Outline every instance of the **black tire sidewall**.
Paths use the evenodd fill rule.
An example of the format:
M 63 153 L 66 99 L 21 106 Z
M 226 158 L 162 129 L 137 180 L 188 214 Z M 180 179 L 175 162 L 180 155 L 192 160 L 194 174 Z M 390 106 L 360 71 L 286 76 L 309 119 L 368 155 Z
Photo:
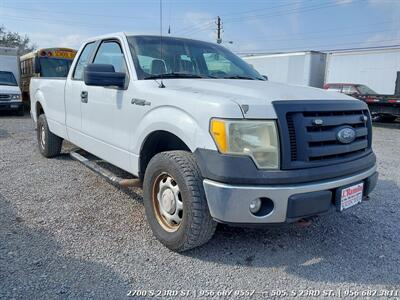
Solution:
M 18 112 L 18 116 L 24 116 L 25 111 L 24 106 L 21 106 L 18 111 L 17 114 Z
M 48 128 L 47 121 L 44 115 L 40 115 L 38 118 L 37 127 L 37 140 L 39 148 L 40 151 L 42 155 L 47 156 L 46 146 L 48 142 L 48 132 L 49 132 Z M 45 141 L 45 148 L 43 148 L 41 143 L 42 127 L 44 127 Z

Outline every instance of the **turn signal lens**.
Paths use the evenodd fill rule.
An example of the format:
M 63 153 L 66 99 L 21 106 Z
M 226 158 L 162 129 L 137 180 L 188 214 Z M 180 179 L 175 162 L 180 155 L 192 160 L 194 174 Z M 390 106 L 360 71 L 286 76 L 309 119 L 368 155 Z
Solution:
M 225 122 L 221 120 L 215 119 L 214 118 L 211 122 L 211 133 L 217 145 L 220 152 L 225 153 L 227 152 L 227 138 Z

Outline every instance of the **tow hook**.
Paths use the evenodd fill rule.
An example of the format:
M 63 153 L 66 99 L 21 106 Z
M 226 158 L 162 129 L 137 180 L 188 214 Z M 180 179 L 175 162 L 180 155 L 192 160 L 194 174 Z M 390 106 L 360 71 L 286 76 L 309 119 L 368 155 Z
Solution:
M 312 223 L 312 219 L 308 218 L 303 218 L 299 220 L 295 223 L 300 227 L 305 228 L 310 226 Z

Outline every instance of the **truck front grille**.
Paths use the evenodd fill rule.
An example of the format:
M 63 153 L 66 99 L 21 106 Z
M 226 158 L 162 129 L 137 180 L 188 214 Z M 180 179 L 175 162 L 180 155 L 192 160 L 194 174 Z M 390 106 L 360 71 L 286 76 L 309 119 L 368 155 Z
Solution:
M 297 159 L 297 148 L 296 133 L 295 126 L 293 121 L 293 117 L 290 113 L 286 116 L 287 120 L 287 124 L 289 133 L 290 143 L 290 147 L 291 159 L 292 161 L 296 161 Z
M 9 94 L 0 94 L 0 101 L 10 101 L 11 99 L 11 95 Z
M 313 167 L 339 163 L 351 160 L 367 154 L 371 151 L 371 122 L 369 112 L 365 104 L 361 101 L 343 100 L 334 101 L 329 100 L 325 101 L 277 101 L 273 103 L 278 116 L 278 121 L 281 137 L 282 159 L 281 164 L 283 169 L 291 169 Z M 351 128 L 355 131 L 356 137 L 352 142 L 346 144 L 339 141 L 337 136 L 339 131 L 344 128 Z

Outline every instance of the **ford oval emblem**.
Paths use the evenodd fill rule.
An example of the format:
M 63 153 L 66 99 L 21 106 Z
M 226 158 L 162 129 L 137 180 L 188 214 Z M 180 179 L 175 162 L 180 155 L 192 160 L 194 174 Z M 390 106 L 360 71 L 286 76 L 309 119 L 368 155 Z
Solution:
M 339 142 L 344 144 L 348 144 L 354 141 L 356 137 L 356 133 L 354 129 L 350 127 L 347 127 L 340 129 L 337 133 L 336 137 Z

